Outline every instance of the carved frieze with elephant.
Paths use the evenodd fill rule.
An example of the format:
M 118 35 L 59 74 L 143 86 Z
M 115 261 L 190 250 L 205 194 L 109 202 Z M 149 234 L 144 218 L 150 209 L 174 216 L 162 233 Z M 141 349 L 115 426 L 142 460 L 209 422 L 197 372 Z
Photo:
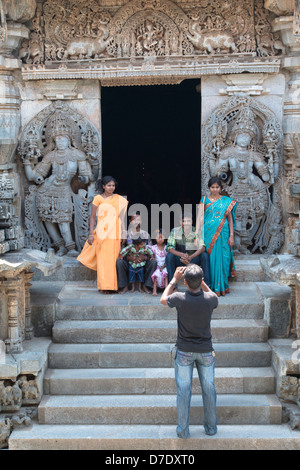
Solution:
M 84 0 L 46 0 L 43 4 L 39 4 L 34 18 L 31 23 L 29 40 L 24 40 L 20 52 L 20 57 L 25 64 L 37 65 L 75 61 L 95 61 L 113 59 L 149 57 L 165 57 L 169 56 L 182 57 L 226 55 L 274 56 L 284 53 L 284 48 L 279 38 L 271 31 L 270 12 L 264 9 L 263 0 L 246 0 L 242 3 L 238 0 L 201 0 L 197 3 L 175 2 L 168 0 L 131 0 L 120 6 L 111 1 L 109 6 L 98 0 L 92 0 L 88 3 Z

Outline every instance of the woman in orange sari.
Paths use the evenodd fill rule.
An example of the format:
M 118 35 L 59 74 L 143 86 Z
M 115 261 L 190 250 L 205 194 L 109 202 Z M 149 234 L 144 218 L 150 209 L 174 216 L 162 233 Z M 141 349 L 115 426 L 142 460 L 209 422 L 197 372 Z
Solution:
M 124 222 L 128 201 L 123 197 L 114 193 L 117 183 L 113 177 L 109 176 L 97 181 L 95 188 L 103 193 L 95 196 L 92 205 L 89 236 L 80 254 L 77 259 L 84 265 L 89 268 L 97 271 L 97 289 L 103 293 L 107 293 L 118 290 L 116 264 L 120 251 L 122 239 L 125 239 L 125 229 Z M 95 222 L 97 216 L 97 224 L 95 229 Z

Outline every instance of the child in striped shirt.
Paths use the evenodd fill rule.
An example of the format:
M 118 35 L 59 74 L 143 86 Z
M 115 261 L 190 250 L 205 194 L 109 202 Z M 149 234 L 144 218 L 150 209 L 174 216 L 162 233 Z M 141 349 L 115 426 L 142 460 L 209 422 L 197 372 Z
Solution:
M 139 292 L 143 293 L 142 284 L 144 281 L 144 267 L 146 263 L 146 256 L 153 257 L 153 254 L 150 248 L 145 244 L 145 240 L 139 237 L 132 240 L 132 243 L 125 247 L 121 250 L 120 255 L 123 258 L 129 254 L 133 255 L 136 260 L 132 261 L 128 261 L 129 265 L 129 283 L 132 284 L 130 292 L 133 293 L 135 290 L 135 282 L 137 282 Z

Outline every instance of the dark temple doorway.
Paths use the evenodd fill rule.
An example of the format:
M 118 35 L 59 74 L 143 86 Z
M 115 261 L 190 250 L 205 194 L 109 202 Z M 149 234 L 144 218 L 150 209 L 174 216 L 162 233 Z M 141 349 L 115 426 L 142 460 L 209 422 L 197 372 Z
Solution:
M 196 205 L 201 196 L 201 97 L 196 88 L 200 80 L 186 80 L 177 85 L 139 86 L 117 87 L 102 87 L 103 176 L 108 175 L 114 176 L 119 182 L 118 193 L 127 195 L 130 205 L 137 203 L 145 204 L 149 209 L 151 204 L 166 204 L 171 205 L 175 203 Z

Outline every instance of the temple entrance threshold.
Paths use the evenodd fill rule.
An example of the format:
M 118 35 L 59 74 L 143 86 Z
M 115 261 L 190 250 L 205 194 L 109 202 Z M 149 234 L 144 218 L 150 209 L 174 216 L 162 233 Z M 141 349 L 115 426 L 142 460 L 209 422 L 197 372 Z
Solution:
M 184 80 L 180 85 L 165 85 L 118 87 L 102 87 L 103 175 L 113 175 L 119 182 L 118 193 L 127 195 L 130 205 L 137 203 L 145 204 L 149 210 L 151 204 L 165 204 L 171 205 L 175 203 L 196 205 L 201 195 L 201 95 L 195 88 L 200 84 L 198 80 Z

